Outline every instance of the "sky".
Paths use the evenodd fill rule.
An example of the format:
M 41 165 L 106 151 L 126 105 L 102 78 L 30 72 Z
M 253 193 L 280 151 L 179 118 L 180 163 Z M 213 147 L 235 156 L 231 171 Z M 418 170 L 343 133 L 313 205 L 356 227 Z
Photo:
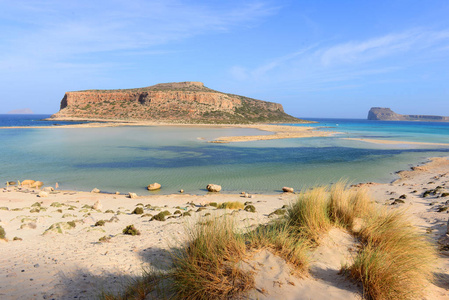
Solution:
M 449 0 L 332 1 L 328 0 L 243 1 L 121 0 L 94 1 L 26 0 L 16 1 L 0 0 L 0 114 L 14 109 L 29 108 L 36 113 L 49 114 L 57 112 L 65 92 L 89 89 L 117 89 L 143 87 L 165 82 L 200 81 L 211 89 L 283 104 L 285 112 L 298 117 L 337 118 L 366 118 L 369 109 L 374 106 L 389 107 L 398 113 L 409 114 L 449 115 Z

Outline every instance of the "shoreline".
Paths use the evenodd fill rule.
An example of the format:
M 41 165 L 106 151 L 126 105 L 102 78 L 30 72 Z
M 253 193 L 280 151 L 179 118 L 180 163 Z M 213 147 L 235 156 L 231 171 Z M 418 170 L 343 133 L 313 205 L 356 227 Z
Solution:
M 175 194 L 167 195 L 149 195 L 131 199 L 124 195 L 57 190 L 46 197 L 38 197 L 38 190 L 17 189 L 11 186 L 0 190 L 0 225 L 5 229 L 8 242 L 0 241 L 3 259 L 0 263 L 0 295 L 5 299 L 42 297 L 51 298 L 93 298 L 100 294 L 101 290 L 116 291 L 128 284 L 131 279 L 141 275 L 142 269 L 151 267 L 162 271 L 167 270 L 170 260 L 168 249 L 185 238 L 185 226 L 196 222 L 208 213 L 222 215 L 227 211 L 204 205 L 215 202 L 220 203 L 229 201 L 252 202 L 256 209 L 255 213 L 242 210 L 231 212 L 241 228 L 266 223 L 275 218 L 271 213 L 296 199 L 297 193 L 253 194 L 249 195 L 212 193 L 205 195 Z M 376 203 L 395 209 L 406 209 L 413 223 L 435 241 L 446 231 L 447 213 L 436 210 L 441 204 L 428 205 L 432 203 L 449 200 L 435 196 L 421 197 L 423 192 L 441 186 L 449 192 L 449 157 L 437 157 L 397 173 L 400 179 L 386 184 L 365 183 L 360 185 L 368 188 Z M 449 290 L 436 283 L 428 287 L 428 299 L 443 299 L 449 297 Z M 438 272 L 449 277 L 449 260 L 441 256 L 438 261 Z M 167 209 L 172 214 L 165 222 L 155 221 L 145 214 L 156 214 Z M 128 236 L 121 233 L 124 227 L 131 224 L 141 231 L 141 236 Z M 191 216 L 180 217 L 173 213 L 177 210 L 184 212 L 190 211 Z M 143 215 L 131 213 L 138 205 L 144 208 Z M 392 205 L 401 195 L 407 195 L 403 202 Z M 94 226 L 99 220 L 106 220 L 105 226 Z M 75 227 L 67 226 L 68 222 L 74 222 Z M 109 242 L 99 242 L 104 236 Z M 314 279 L 326 285 L 333 284 Z

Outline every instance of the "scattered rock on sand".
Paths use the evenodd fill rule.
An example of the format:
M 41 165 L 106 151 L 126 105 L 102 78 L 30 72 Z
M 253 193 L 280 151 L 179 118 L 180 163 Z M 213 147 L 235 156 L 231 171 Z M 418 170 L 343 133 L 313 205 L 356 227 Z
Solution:
M 161 188 L 161 184 L 157 183 L 151 183 L 153 184 L 149 184 L 147 187 L 148 190 L 150 191 L 157 190 Z
M 128 193 L 128 197 L 132 199 L 136 199 L 138 197 L 136 193 L 130 193 L 132 192 Z
M 294 192 L 294 189 L 290 187 L 283 187 L 282 190 L 283 192 L 287 192 L 292 193 Z
M 30 187 L 35 188 L 39 188 L 43 186 L 44 185 L 43 182 L 39 181 L 36 181 L 30 185 Z
M 94 188 L 91 192 L 92 193 L 100 193 L 100 190 L 98 188 Z
M 210 192 L 220 192 L 222 188 L 220 185 L 214 184 L 208 184 L 207 186 L 207 190 Z
M 40 197 L 48 197 L 48 193 L 45 191 L 40 191 L 38 195 Z
M 35 182 L 35 180 L 24 180 L 21 182 L 21 186 L 29 186 Z

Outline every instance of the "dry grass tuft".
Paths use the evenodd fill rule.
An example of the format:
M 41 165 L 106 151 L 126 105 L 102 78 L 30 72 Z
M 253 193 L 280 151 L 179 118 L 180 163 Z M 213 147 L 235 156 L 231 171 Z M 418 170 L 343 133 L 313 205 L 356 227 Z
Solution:
M 111 293 L 103 291 L 99 297 L 99 299 L 104 300 L 143 300 L 152 299 L 154 298 L 147 296 L 151 293 L 156 291 L 159 295 L 156 299 L 168 299 L 169 297 L 165 296 L 166 292 L 160 289 L 160 287 L 162 280 L 166 279 L 167 276 L 155 271 L 145 272 L 141 278 L 133 279 L 127 286 L 124 292 L 118 295 Z
M 171 275 L 173 282 L 174 292 L 176 296 L 182 299 L 223 299 L 231 297 L 253 288 L 254 284 L 254 280 L 253 275 L 238 268 L 238 262 L 242 260 L 245 256 L 246 248 L 242 235 L 236 234 L 234 223 L 230 218 L 211 218 L 209 222 L 205 222 L 202 226 L 195 226 L 188 231 L 188 243 L 186 247 L 178 251 L 173 253 L 174 269 Z
M 307 238 L 317 242 L 320 235 L 330 229 L 331 225 L 329 215 L 328 194 L 325 187 L 318 187 L 300 194 L 297 201 L 292 204 L 287 210 L 286 221 L 288 225 L 295 229 L 298 233 Z
M 309 258 L 308 253 L 310 250 L 310 243 L 296 232 L 291 229 L 285 222 L 276 222 L 266 225 L 262 225 L 245 235 L 247 242 L 249 242 L 248 248 L 257 250 L 262 249 L 269 249 L 275 254 L 282 258 L 294 267 L 295 275 L 302 276 L 308 273 Z
M 347 188 L 347 185 L 345 181 L 340 181 L 334 185 L 330 189 L 329 212 L 330 219 L 338 226 L 342 226 L 348 228 L 352 228 L 355 218 L 363 218 L 369 215 L 373 209 L 370 198 L 366 189 L 361 188 L 355 191 Z
M 351 276 L 362 282 L 366 296 L 371 299 L 416 299 L 421 298 L 425 285 L 434 277 L 432 271 L 436 256 L 435 249 L 418 230 L 409 223 L 403 211 L 378 211 L 372 210 L 372 215 L 365 220 L 366 224 L 359 233 L 363 246 L 353 265 L 349 269 Z

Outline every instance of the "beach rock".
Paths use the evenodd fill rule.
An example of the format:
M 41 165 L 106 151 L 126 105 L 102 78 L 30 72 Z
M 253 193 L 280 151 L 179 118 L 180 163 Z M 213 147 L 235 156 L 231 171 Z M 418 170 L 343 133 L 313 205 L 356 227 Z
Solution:
M 90 192 L 93 193 L 100 193 L 100 190 L 96 188 L 95 188 Z
M 290 187 L 283 187 L 282 190 L 283 192 L 287 192 L 292 193 L 294 192 L 294 189 Z
M 115 192 L 115 195 L 120 195 L 120 192 L 116 191 L 118 192 Z
M 21 182 L 21 186 L 28 186 L 32 185 L 35 181 L 36 180 L 24 180 Z
M 220 192 L 222 188 L 220 185 L 214 184 L 208 184 L 207 187 L 206 187 L 209 192 Z
M 161 188 L 161 184 L 157 183 L 151 183 L 153 184 L 149 184 L 147 187 L 148 190 L 150 191 L 157 190 Z
M 40 197 L 48 197 L 48 193 L 45 191 L 40 191 L 38 195 Z
M 14 181 L 9 181 L 8 180 L 7 185 L 11 186 L 15 186 L 17 183 Z
M 43 191 L 48 192 L 53 192 L 55 189 L 52 187 L 45 187 L 41 190 Z
M 130 193 L 132 192 L 128 193 L 128 197 L 132 199 L 136 199 L 138 197 L 136 193 Z
M 184 193 L 184 190 L 182 189 L 178 192 L 183 193 Z
M 92 208 L 95 210 L 101 210 L 102 208 L 102 204 L 100 200 L 97 200 L 94 204 Z
M 43 186 L 43 182 L 40 181 L 36 181 L 30 185 L 30 187 L 35 188 L 39 188 Z

